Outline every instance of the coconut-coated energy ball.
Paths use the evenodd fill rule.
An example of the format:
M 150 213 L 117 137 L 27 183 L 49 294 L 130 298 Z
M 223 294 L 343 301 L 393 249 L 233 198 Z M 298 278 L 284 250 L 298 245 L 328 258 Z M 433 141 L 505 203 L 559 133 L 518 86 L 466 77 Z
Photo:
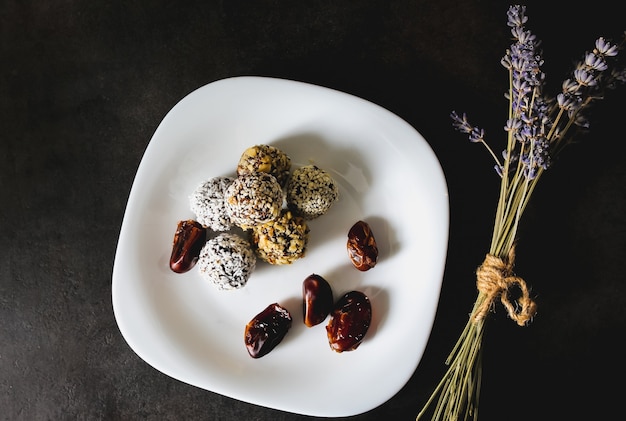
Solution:
M 243 152 L 237 166 L 237 176 L 261 172 L 268 173 L 274 176 L 282 187 L 288 179 L 291 166 L 291 159 L 283 152 L 279 149 L 270 145 L 261 144 L 250 147 Z
M 193 191 L 189 198 L 190 207 L 196 216 L 196 220 L 205 227 L 212 229 L 214 231 L 228 231 L 233 225 L 226 212 L 225 199 L 225 194 L 227 189 L 234 180 L 234 178 L 225 176 L 217 176 L 203 182 Z
M 296 169 L 292 172 L 286 187 L 286 198 L 288 208 L 296 214 L 301 216 L 308 220 L 314 219 L 324 214 L 329 210 L 333 203 L 337 201 L 339 197 L 339 192 L 337 184 L 328 172 L 314 165 L 307 165 Z
M 296 260 L 304 256 L 309 236 L 309 229 L 303 217 L 293 215 L 289 210 L 283 210 L 280 217 L 273 221 L 253 227 L 251 234 L 252 243 L 257 256 L 263 260 L 271 264 L 278 265 L 291 264 Z
M 229 217 L 234 224 L 244 229 L 248 229 L 256 225 L 272 221 L 276 219 L 280 214 L 284 199 L 284 194 L 282 189 L 275 177 L 270 174 L 262 172 L 238 176 L 228 188 L 226 192 L 226 210 Z
M 256 256 L 249 242 L 237 234 L 231 233 L 220 233 L 220 234 L 206 242 L 202 249 L 197 263 L 201 276 L 221 290 L 231 290 L 243 288 L 247 283 L 251 274 L 254 270 L 256 265 Z

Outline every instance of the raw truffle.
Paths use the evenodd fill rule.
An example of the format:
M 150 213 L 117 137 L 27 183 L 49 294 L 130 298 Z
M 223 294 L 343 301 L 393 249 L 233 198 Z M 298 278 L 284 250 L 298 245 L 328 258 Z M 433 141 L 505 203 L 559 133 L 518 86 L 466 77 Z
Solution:
M 256 256 L 252 250 L 250 243 L 238 235 L 231 233 L 220 233 L 220 234 L 206 242 L 200 253 L 197 265 L 203 278 L 211 282 L 220 290 L 230 290 L 239 289 L 245 286 L 256 265 Z
M 228 188 L 226 194 L 226 210 L 232 222 L 243 229 L 248 229 L 256 225 L 272 221 L 279 217 L 283 205 L 284 195 L 281 187 L 274 176 L 267 173 L 257 173 L 238 176 Z
M 294 170 L 289 179 L 287 184 L 286 193 L 287 204 L 290 210 L 308 220 L 314 219 L 326 213 L 334 202 L 338 200 L 339 194 L 338 186 L 328 172 L 313 165 L 307 165 Z
M 228 187 L 235 179 L 231 177 L 222 176 L 215 177 L 201 183 L 194 191 L 189 198 L 191 210 L 195 213 L 197 221 L 205 227 L 209 228 L 215 231 L 228 231 L 233 225 L 226 212 L 225 201 L 225 193 Z
M 291 160 L 286 154 L 274 146 L 266 145 L 255 145 L 245 150 L 241 156 L 237 166 L 237 173 L 239 176 L 261 172 L 268 173 L 274 176 L 282 187 L 284 186 L 289 176 L 291 165 Z
M 281 215 L 277 220 L 256 226 L 252 230 L 251 237 L 257 256 L 268 263 L 277 265 L 290 264 L 296 260 L 304 256 L 308 240 L 309 229 L 305 221 L 302 217 L 292 215 L 290 211 L 284 210 Z

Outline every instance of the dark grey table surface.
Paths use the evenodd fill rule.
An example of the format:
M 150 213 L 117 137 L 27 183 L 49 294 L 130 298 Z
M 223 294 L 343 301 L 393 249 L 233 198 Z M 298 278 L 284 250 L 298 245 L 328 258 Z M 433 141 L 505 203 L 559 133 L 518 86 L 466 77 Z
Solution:
M 0 196 L 0 420 L 308 420 L 313 418 L 256 406 L 193 387 L 162 374 L 140 359 L 122 338 L 112 310 L 111 279 L 119 232 L 132 182 L 143 153 L 162 118 L 181 98 L 207 83 L 232 76 L 255 75 L 298 80 L 347 92 L 385 107 L 410 123 L 426 138 L 439 159 L 447 179 L 451 212 L 448 256 L 437 315 L 423 359 L 407 383 L 390 401 L 350 420 L 413 420 L 444 369 L 443 361 L 464 325 L 476 293 L 472 275 L 488 248 L 498 186 L 488 155 L 452 129 L 448 113 L 465 111 L 498 142 L 506 116 L 507 73 L 498 62 L 511 41 L 505 19 L 508 4 L 494 0 L 442 1 L 189 1 L 0 1 Z M 621 89 L 596 108 L 591 132 L 570 148 L 540 184 L 520 230 L 516 268 L 531 286 L 540 309 L 531 326 L 520 328 L 509 320 L 500 306 L 491 314 L 484 343 L 484 374 L 480 412 L 482 420 L 608 419 L 623 412 L 624 351 L 621 345 L 626 325 L 626 280 L 624 276 L 626 174 L 625 95 Z M 564 1 L 548 2 L 528 2 L 529 28 L 542 39 L 549 86 L 556 90 L 571 67 L 599 36 L 620 37 L 626 22 L 612 3 L 604 1 L 575 7 Z M 339 400 L 351 380 L 334 385 Z

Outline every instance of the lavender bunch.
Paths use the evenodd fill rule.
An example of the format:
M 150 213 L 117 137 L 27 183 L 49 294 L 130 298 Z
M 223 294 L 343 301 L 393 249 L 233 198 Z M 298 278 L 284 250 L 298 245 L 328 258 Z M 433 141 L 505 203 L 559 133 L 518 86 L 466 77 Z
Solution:
M 470 142 L 483 144 L 495 161 L 495 170 L 501 180 L 490 250 L 476 272 L 478 295 L 467 323 L 446 362 L 449 367 L 442 379 L 416 419 L 420 420 L 434 403 L 433 420 L 477 419 L 482 366 L 481 347 L 487 315 L 499 299 L 510 317 L 520 326 L 526 326 L 536 314 L 536 307 L 525 281 L 514 274 L 515 244 L 519 222 L 537 184 L 544 172 L 549 169 L 563 148 L 570 143 L 576 132 L 590 128 L 586 113 L 594 102 L 603 98 L 607 91 L 626 81 L 626 69 L 619 67 L 616 59 L 624 43 L 614 44 L 603 38 L 598 38 L 592 51 L 586 53 L 573 71 L 571 77 L 562 82 L 561 91 L 554 97 L 547 96 L 544 91 L 546 76 L 541 68 L 544 62 L 540 42 L 534 34 L 526 28 L 527 19 L 525 6 L 513 5 L 508 9 L 507 20 L 514 41 L 500 62 L 509 71 L 509 88 L 505 96 L 509 104 L 508 118 L 505 124 L 506 146 L 499 157 L 486 142 L 484 130 L 471 124 L 465 114 L 451 113 L 454 128 L 468 135 Z M 511 301 L 509 291 L 512 287 L 519 290 L 519 297 Z

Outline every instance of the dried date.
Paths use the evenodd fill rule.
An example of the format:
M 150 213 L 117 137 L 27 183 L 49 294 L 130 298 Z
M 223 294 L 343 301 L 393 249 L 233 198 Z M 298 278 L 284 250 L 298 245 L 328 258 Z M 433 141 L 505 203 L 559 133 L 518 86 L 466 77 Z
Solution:
M 283 339 L 291 327 L 292 323 L 292 318 L 288 310 L 277 303 L 272 303 L 251 320 L 245 327 L 244 338 L 245 345 L 249 354 L 253 358 L 260 358 L 272 351 Z
M 312 274 L 303 281 L 302 289 L 303 295 L 303 307 L 304 323 L 308 328 L 319 324 L 323 322 L 331 311 L 333 307 L 333 294 L 330 284 L 322 277 L 316 274 Z
M 360 345 L 366 334 L 371 323 L 372 311 L 370 300 L 365 294 L 359 291 L 350 291 L 342 296 L 335 305 L 331 313 L 331 317 L 326 329 L 329 343 L 332 350 L 338 353 L 355 350 Z
M 177 228 L 174 237 L 171 256 L 169 265 L 172 271 L 179 273 L 183 273 L 188 271 L 194 267 L 199 257 L 200 252 L 206 241 L 206 229 L 198 222 L 194 220 L 184 220 L 178 222 Z
M 348 233 L 347 249 L 350 259 L 355 267 L 361 271 L 366 271 L 372 268 L 376 265 L 378 257 L 378 248 L 370 226 L 365 221 L 357 221 L 350 229 Z

